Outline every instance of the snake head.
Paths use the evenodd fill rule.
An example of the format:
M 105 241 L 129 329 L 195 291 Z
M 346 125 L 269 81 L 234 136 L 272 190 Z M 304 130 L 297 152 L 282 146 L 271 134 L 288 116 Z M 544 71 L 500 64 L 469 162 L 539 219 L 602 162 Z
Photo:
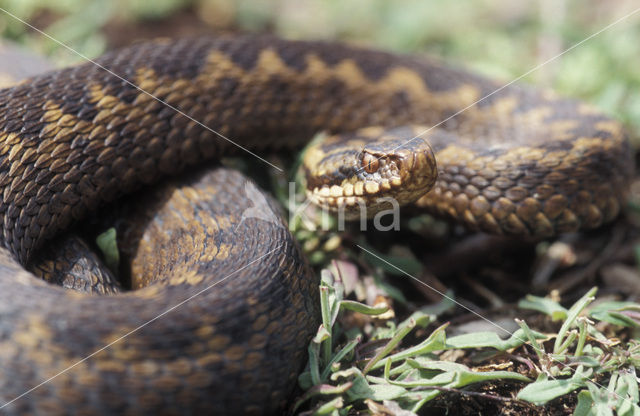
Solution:
M 369 219 L 377 213 L 394 205 L 402 206 L 415 201 L 429 191 L 435 183 L 437 172 L 435 157 L 429 144 L 420 137 L 415 137 L 416 128 L 399 128 L 388 130 L 380 128 L 367 128 L 348 135 L 330 136 L 314 143 L 306 150 L 303 161 L 307 185 L 307 197 L 316 205 L 334 212 L 343 213 L 345 219 L 360 219 L 364 213 Z

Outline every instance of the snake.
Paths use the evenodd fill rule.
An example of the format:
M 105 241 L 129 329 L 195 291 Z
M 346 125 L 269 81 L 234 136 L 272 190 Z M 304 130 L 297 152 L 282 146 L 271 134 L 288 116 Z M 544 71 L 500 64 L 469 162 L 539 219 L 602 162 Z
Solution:
M 483 232 L 539 238 L 601 226 L 618 216 L 627 194 L 634 165 L 629 141 L 621 124 L 585 103 L 544 90 L 517 84 L 505 85 L 428 57 L 402 55 L 331 42 L 285 40 L 265 35 L 223 35 L 198 38 L 149 40 L 104 55 L 94 61 L 47 72 L 0 91 L 0 414 L 274 414 L 285 410 L 307 357 L 307 347 L 320 322 L 318 280 L 284 221 L 279 206 L 242 174 L 217 163 L 227 155 L 241 155 L 260 165 L 263 152 L 301 149 L 321 131 L 323 138 L 308 145 L 301 160 L 309 200 L 335 211 L 372 207 L 368 216 L 383 212 L 389 199 Z M 102 295 L 67 290 L 39 279 L 31 272 L 37 253 L 89 214 L 124 197 L 149 200 L 154 209 L 136 211 L 133 222 L 145 224 L 133 244 L 139 275 L 129 290 Z

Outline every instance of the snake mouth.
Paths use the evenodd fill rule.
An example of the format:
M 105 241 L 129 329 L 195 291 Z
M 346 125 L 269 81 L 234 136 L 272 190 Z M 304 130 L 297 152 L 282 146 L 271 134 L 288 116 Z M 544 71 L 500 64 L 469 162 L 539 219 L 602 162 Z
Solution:
M 348 138 L 330 138 L 306 154 L 303 163 L 307 178 L 307 196 L 311 202 L 324 209 L 343 214 L 346 219 L 357 219 L 364 215 L 369 218 L 384 209 L 388 209 L 390 204 L 401 206 L 414 202 L 429 191 L 434 184 L 437 176 L 437 168 L 434 154 L 428 143 L 420 138 L 399 139 L 397 135 L 386 131 L 376 134 L 375 138 L 367 137 L 365 142 L 362 137 L 371 134 L 367 131 Z

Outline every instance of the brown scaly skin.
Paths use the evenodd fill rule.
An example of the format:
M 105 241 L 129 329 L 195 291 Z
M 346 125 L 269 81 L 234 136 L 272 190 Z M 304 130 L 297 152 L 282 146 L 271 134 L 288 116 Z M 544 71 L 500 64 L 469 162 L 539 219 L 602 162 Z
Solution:
M 565 100 L 545 101 L 539 96 L 539 108 L 521 110 L 514 107 L 514 94 L 499 100 L 500 104 L 486 110 L 488 114 L 496 113 L 494 119 L 482 120 L 486 125 L 469 126 L 470 120 L 451 123 L 458 131 L 426 126 L 413 126 L 390 129 L 374 128 L 361 129 L 352 135 L 338 135 L 311 145 L 304 155 L 303 164 L 307 178 L 307 194 L 311 201 L 335 211 L 345 209 L 345 218 L 358 218 L 365 204 L 369 218 L 382 208 L 375 205 L 376 199 L 393 196 L 401 205 L 414 202 L 417 207 L 464 224 L 469 228 L 495 234 L 527 235 L 542 237 L 597 227 L 615 218 L 626 193 L 632 169 L 631 151 L 621 126 L 581 104 Z M 376 159 L 376 170 L 366 171 L 362 161 Z M 530 91 L 518 91 L 529 100 L 522 103 L 531 106 L 535 95 Z M 398 159 L 412 168 L 389 170 L 387 166 L 399 164 Z M 437 180 L 431 174 L 435 168 L 430 149 L 434 152 L 438 170 Z M 473 107 L 467 110 L 469 118 L 477 116 L 478 111 Z M 425 141 L 432 147 L 425 150 Z
M 80 236 L 72 234 L 63 236 L 49 243 L 29 265 L 29 270 L 35 275 L 52 284 L 61 286 L 65 288 L 81 292 L 102 295 L 118 293 L 122 290 L 120 283 L 97 255 Z
M 35 279 L 8 258 L 0 262 L 4 279 L 0 279 L 0 398 L 8 401 L 174 307 L 171 311 L 6 407 L 1 412 L 20 415 L 41 412 L 49 414 L 271 414 L 282 410 L 304 362 L 309 338 L 318 328 L 318 283 L 283 222 L 276 213 L 276 205 L 265 199 L 263 205 L 246 197 L 259 190 L 239 173 L 219 168 L 161 188 L 140 201 L 142 212 L 133 215 L 132 221 L 144 225 L 144 235 L 139 239 L 132 268 L 140 281 L 157 280 L 156 284 L 120 295 L 94 296 L 64 290 Z M 253 208 L 271 214 L 272 222 L 243 215 L 244 210 Z
M 179 244 L 141 250 L 164 252 L 171 262 L 160 263 L 168 278 L 135 292 L 99 297 L 68 292 L 35 279 L 13 259 L 26 263 L 42 242 L 104 202 L 206 159 L 214 159 L 236 148 L 191 121 L 97 67 L 87 64 L 50 73 L 0 93 L 0 217 L 4 249 L 0 261 L 0 399 L 8 401 L 247 264 L 275 247 L 277 251 L 184 304 L 2 409 L 9 413 L 170 413 L 174 412 L 269 413 L 282 408 L 304 359 L 307 342 L 317 328 L 316 283 L 281 221 L 242 220 L 241 214 L 256 203 L 237 190 L 247 186 L 244 178 L 220 169 L 201 182 L 186 183 L 187 188 L 213 192 L 211 220 L 193 219 Z M 493 91 L 499 84 L 431 62 L 331 44 L 285 41 L 264 37 L 222 37 L 141 44 L 100 58 L 97 62 L 236 142 L 256 150 L 268 147 L 301 146 L 315 131 L 350 132 L 369 126 L 393 127 L 413 123 L 431 126 Z M 628 144 L 620 125 L 581 104 L 527 89 L 508 87 L 440 126 L 446 131 L 428 134 L 441 171 L 435 189 L 417 202 L 432 211 L 458 218 L 471 227 L 498 233 L 549 235 L 553 233 L 597 226 L 617 215 L 633 168 Z M 201 251 L 198 260 L 214 260 L 193 269 L 184 266 L 184 245 Z M 167 211 L 183 215 L 188 206 L 198 210 L 189 190 Z

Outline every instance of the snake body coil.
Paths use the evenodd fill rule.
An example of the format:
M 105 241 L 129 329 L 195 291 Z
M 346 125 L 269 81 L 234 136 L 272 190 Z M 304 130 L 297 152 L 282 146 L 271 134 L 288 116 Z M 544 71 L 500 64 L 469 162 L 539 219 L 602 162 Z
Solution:
M 61 69 L 0 92 L 0 212 L 2 246 L 0 261 L 0 398 L 7 413 L 179 413 L 183 412 L 268 413 L 281 409 L 306 358 L 306 346 L 318 323 L 316 282 L 281 219 L 261 221 L 240 215 L 255 205 L 251 184 L 236 173 L 219 169 L 167 191 L 177 197 L 159 216 L 171 224 L 173 216 L 182 216 L 188 226 L 157 246 L 166 259 L 150 274 L 167 274 L 165 281 L 126 294 L 98 297 L 69 292 L 37 280 L 21 267 L 46 240 L 102 203 L 192 165 L 239 149 L 194 121 L 198 121 L 253 152 L 268 148 L 301 147 L 316 131 L 351 132 L 356 141 L 377 135 L 412 139 L 416 127 L 389 128 L 412 124 L 431 126 L 448 120 L 426 134 L 435 152 L 440 173 L 434 188 L 416 204 L 488 232 L 548 236 L 560 232 L 595 227 L 617 216 L 628 185 L 632 164 L 628 143 L 620 125 L 583 104 L 524 88 L 510 86 L 473 105 L 500 85 L 435 62 L 330 44 L 286 41 L 264 37 L 223 37 L 145 43 L 101 57 L 96 63 Z M 372 151 L 385 171 L 402 173 L 405 166 L 376 149 L 346 148 L 342 140 L 331 139 L 304 157 L 312 198 L 331 205 L 394 185 L 367 185 L 378 174 L 366 152 Z M 199 203 L 187 219 L 182 213 L 195 194 L 210 194 L 211 214 L 202 214 Z M 366 169 L 328 168 L 346 157 L 365 163 Z M 277 212 L 267 199 L 262 212 Z M 311 162 L 325 165 L 320 174 Z

